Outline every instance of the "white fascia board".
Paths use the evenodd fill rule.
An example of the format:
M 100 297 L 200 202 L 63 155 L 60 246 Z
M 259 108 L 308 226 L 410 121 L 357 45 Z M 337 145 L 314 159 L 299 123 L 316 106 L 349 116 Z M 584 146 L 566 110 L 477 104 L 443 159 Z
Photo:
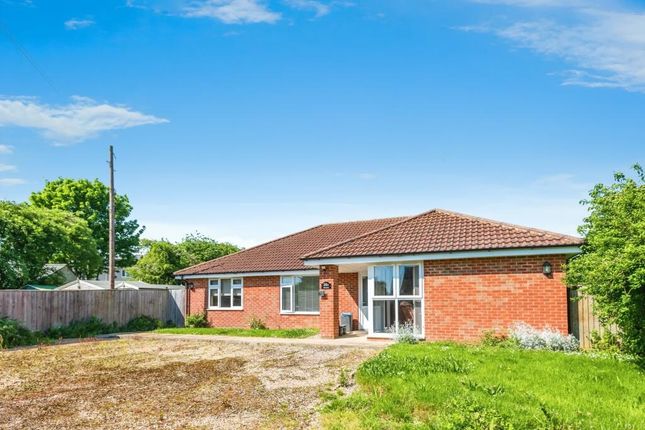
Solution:
M 319 275 L 319 269 L 308 269 L 310 270 L 286 271 L 258 272 L 223 273 L 221 274 L 206 274 L 184 275 L 178 275 L 174 278 L 180 280 L 191 279 L 202 279 L 225 278 L 251 277 L 258 276 L 285 276 L 289 275 L 294 276 L 314 276 Z
M 581 252 L 580 246 L 561 246 L 558 247 L 524 248 L 510 249 L 488 250 L 444 252 L 402 255 L 395 255 L 348 257 L 309 259 L 304 259 L 304 264 L 308 266 L 355 264 L 363 263 L 402 262 L 426 260 L 440 260 L 459 259 L 482 258 L 527 256 L 546 255 L 557 255 L 561 254 L 570 255 L 574 255 Z

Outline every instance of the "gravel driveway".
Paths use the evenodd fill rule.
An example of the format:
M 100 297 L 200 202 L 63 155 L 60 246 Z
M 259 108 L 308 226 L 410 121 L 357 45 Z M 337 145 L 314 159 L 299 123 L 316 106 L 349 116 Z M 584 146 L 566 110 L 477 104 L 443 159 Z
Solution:
M 318 428 L 317 411 L 322 391 L 339 389 L 341 374 L 352 375 L 359 363 L 377 352 L 375 349 L 282 344 L 142 338 L 63 345 L 0 352 L 0 428 L 17 429 L 52 428 L 159 429 L 176 428 L 189 429 Z

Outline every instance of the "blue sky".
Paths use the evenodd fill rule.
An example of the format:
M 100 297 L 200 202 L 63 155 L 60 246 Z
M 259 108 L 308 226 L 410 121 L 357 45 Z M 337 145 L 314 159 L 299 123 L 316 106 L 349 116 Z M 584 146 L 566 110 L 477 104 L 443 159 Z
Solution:
M 645 5 L 641 2 L 534 0 L 427 1 L 404 0 L 336 1 L 292 0 L 40 1 L 0 0 L 0 198 L 21 201 L 57 176 L 107 180 L 107 145 L 116 146 L 117 192 L 128 194 L 148 237 L 176 239 L 196 230 L 216 238 L 247 246 L 320 223 L 418 213 L 436 207 L 573 234 L 585 213 L 579 202 L 594 183 L 611 180 L 612 173 L 645 159 Z

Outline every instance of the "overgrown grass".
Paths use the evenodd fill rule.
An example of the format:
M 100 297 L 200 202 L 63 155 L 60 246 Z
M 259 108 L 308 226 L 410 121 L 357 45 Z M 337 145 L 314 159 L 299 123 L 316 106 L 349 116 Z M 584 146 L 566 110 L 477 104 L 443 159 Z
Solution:
M 360 386 L 352 395 L 335 397 L 323 409 L 323 422 L 327 428 L 338 429 L 354 428 L 385 429 L 406 428 L 457 429 L 641 429 L 645 420 L 645 373 L 636 362 L 580 353 L 572 354 L 544 351 L 527 351 L 514 348 L 482 347 L 448 344 L 398 345 L 391 347 L 361 365 L 355 377 Z
M 312 336 L 318 333 L 317 329 L 302 328 L 294 329 L 253 329 L 231 328 L 218 328 L 211 327 L 207 328 L 166 328 L 155 330 L 154 333 L 171 334 L 186 334 L 209 335 L 222 335 L 231 336 L 254 337 L 298 338 L 304 338 Z

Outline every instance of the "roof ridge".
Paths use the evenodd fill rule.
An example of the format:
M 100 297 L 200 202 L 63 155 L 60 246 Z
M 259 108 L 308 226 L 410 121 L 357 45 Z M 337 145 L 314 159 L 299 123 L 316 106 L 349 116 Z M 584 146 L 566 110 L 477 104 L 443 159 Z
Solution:
M 524 226 L 516 224 L 486 218 L 462 213 L 454 211 L 443 209 L 436 209 L 436 211 L 449 215 L 462 217 L 499 226 L 500 225 L 516 229 L 516 230 L 531 231 L 538 233 L 547 234 L 557 236 L 563 238 L 570 238 L 574 239 L 581 240 L 582 238 L 575 236 L 565 234 L 537 228 Z
M 326 251 L 335 247 L 343 245 L 351 242 L 385 230 L 402 224 L 411 220 L 418 218 L 422 216 L 433 212 L 438 209 L 431 209 L 431 210 L 412 216 L 407 217 L 402 220 L 386 226 L 370 231 L 361 235 L 353 237 L 349 239 L 343 240 L 323 248 L 308 253 L 300 257 L 301 259 L 305 259 L 312 255 L 322 252 Z
M 198 267 L 218 260 L 222 260 L 263 246 L 300 234 L 319 228 L 326 224 L 320 224 L 315 226 L 284 236 L 247 248 L 242 249 L 236 252 L 229 254 L 191 266 L 181 269 L 173 273 L 173 275 L 181 275 L 181 273 L 189 269 L 194 269 Z
M 365 219 L 349 221 L 341 222 L 336 222 L 321 224 L 320 226 L 338 225 L 343 224 L 363 223 L 370 222 L 376 222 L 380 221 L 393 220 L 397 219 L 401 220 L 405 218 L 409 218 L 411 216 L 394 216 L 392 217 L 377 218 L 371 219 Z

